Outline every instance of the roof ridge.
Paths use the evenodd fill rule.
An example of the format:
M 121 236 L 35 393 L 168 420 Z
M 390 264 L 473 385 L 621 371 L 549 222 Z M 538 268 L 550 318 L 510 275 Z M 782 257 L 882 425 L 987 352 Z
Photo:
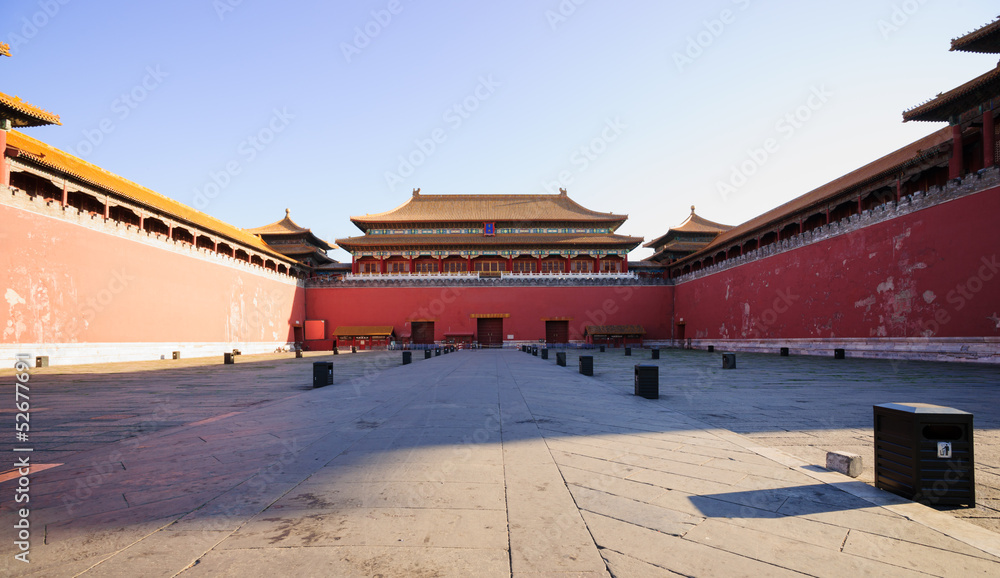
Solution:
M 0 103 L 4 104 L 33 119 L 41 122 L 34 125 L 55 124 L 62 125 L 60 117 L 56 114 L 26 102 L 16 95 L 12 96 L 0 91 Z M 29 122 L 23 126 L 32 126 Z M 17 124 L 14 126 L 22 126 Z
M 489 220 L 540 221 L 572 221 L 591 220 L 624 222 L 629 216 L 610 212 L 606 213 L 589 209 L 571 198 L 561 190 L 559 194 L 516 193 L 482 194 L 465 193 L 451 194 L 422 194 L 415 190 L 413 195 L 401 204 L 390 210 L 349 217 L 363 231 L 366 225 L 384 219 L 388 222 L 452 222 Z

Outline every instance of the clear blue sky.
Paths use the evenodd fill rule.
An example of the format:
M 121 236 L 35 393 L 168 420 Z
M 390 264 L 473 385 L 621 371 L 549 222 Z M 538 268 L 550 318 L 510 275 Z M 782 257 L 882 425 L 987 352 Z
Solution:
M 555 193 L 561 177 L 572 198 L 592 209 L 631 215 L 621 232 L 653 239 L 684 219 L 693 203 L 703 217 L 730 224 L 740 223 L 934 131 L 940 124 L 901 123 L 901 112 L 996 66 L 995 56 L 948 52 L 950 39 L 995 19 L 996 3 L 982 1 L 848 0 L 834 3 L 748 0 L 695 2 L 581 0 L 280 2 L 260 0 L 175 0 L 171 2 L 52 0 L 4 0 L 0 6 L 0 40 L 11 43 L 15 57 L 0 60 L 0 90 L 62 115 L 63 126 L 29 129 L 29 134 L 237 226 L 249 228 L 278 220 L 291 207 L 293 219 L 328 240 L 359 234 L 348 217 L 391 209 L 406 201 L 415 186 L 425 193 Z M 719 187 L 740 164 L 752 169 L 744 182 L 723 194 Z M 756 168 L 748 151 L 759 147 L 772 138 L 772 153 Z M 804 120 L 778 123 L 789 112 Z M 638 249 L 630 258 L 645 258 L 650 250 Z M 400 157 L 410 157 L 415 166 L 400 166 Z

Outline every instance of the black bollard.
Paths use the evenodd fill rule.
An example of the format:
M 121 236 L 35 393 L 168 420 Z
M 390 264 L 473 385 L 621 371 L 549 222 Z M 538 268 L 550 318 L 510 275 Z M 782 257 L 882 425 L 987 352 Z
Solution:
M 658 399 L 658 366 L 638 364 L 634 366 L 634 395 L 643 397 L 647 399 Z

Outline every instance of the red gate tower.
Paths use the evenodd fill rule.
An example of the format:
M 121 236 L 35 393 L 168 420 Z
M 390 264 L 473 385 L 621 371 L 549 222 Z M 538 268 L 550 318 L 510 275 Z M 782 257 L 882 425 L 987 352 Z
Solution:
M 951 152 L 948 179 L 962 178 L 966 173 L 996 166 L 1000 153 L 997 149 L 997 127 L 994 116 L 994 110 L 1000 101 L 997 96 L 1000 91 L 1000 64 L 995 68 L 951 90 L 939 94 L 932 99 L 903 113 L 904 122 L 913 121 L 948 122 L 951 133 Z M 952 40 L 950 50 L 957 51 L 991 54 L 1000 54 L 1000 18 L 992 23 Z
M 10 185 L 9 170 L 7 159 L 7 132 L 14 128 L 40 126 L 55 124 L 61 125 L 58 115 L 53 114 L 25 102 L 16 96 L 11 96 L 0 92 L 0 156 L 0 185 Z M 0 56 L 10 57 L 9 45 L 0 42 Z
M 627 254 L 642 242 L 642 238 L 615 234 L 628 216 L 592 211 L 571 200 L 563 188 L 558 195 L 423 195 L 415 188 L 411 199 L 391 211 L 350 218 L 365 235 L 336 240 L 338 245 L 352 254 L 352 275 L 461 275 L 491 277 L 511 275 L 622 274 L 628 271 Z
M 337 248 L 318 237 L 308 228 L 301 227 L 290 219 L 290 209 L 286 209 L 285 218 L 265 226 L 250 229 L 246 231 L 261 239 L 273 249 L 285 256 L 296 260 L 311 272 L 318 267 L 337 262 L 328 256 L 327 251 Z
M 690 214 L 686 220 L 677 227 L 670 228 L 666 234 L 645 244 L 644 247 L 654 249 L 654 254 L 647 259 L 652 262 L 669 264 L 682 257 L 693 253 L 705 247 L 721 234 L 733 228 L 732 226 L 720 224 L 698 216 L 695 212 L 695 206 L 692 205 Z

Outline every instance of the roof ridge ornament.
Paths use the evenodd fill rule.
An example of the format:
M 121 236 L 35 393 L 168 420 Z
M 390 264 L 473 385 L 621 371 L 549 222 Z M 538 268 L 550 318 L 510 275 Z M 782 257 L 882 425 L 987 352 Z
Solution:
M 420 188 L 414 188 L 412 192 L 412 196 L 415 197 L 419 196 L 420 194 Z
M 559 195 L 562 196 L 567 196 L 567 190 L 564 188 L 559 188 Z

